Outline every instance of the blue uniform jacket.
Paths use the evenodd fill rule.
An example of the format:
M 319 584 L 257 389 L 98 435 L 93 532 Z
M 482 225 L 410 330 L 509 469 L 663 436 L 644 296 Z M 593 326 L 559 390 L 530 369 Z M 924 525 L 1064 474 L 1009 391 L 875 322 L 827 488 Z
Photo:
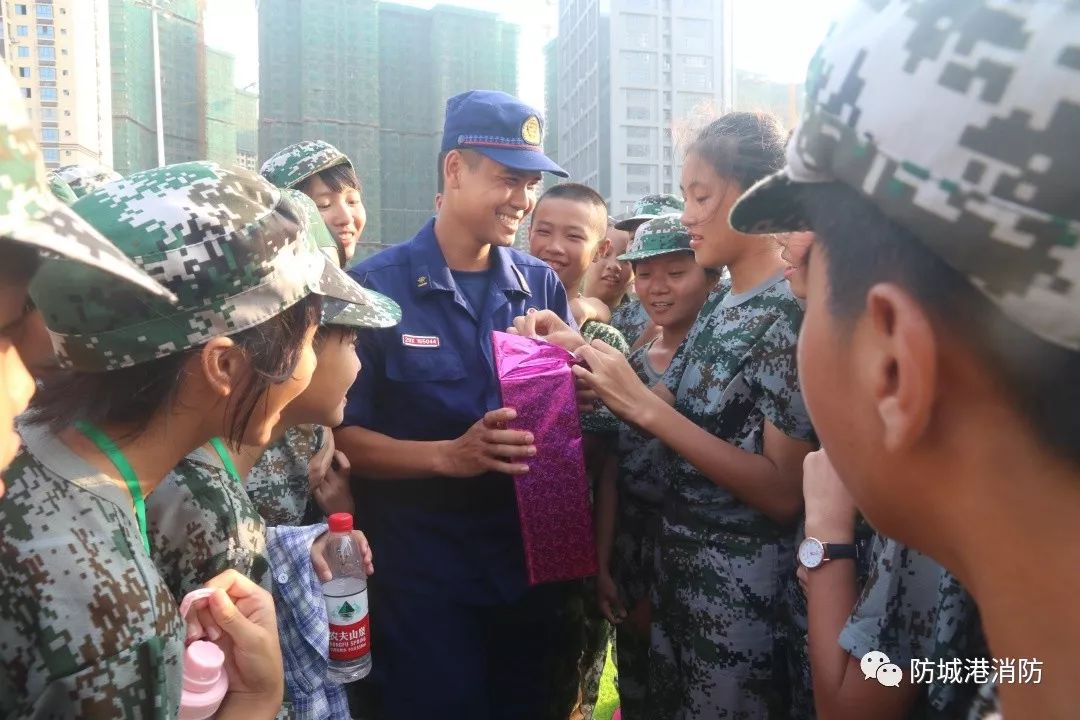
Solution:
M 565 292 L 555 273 L 544 262 L 510 248 L 492 247 L 490 284 L 483 309 L 475 314 L 455 282 L 438 245 L 432 219 L 409 241 L 369 257 L 349 272 L 360 284 L 394 298 L 402 307 L 402 322 L 394 328 L 362 331 L 357 345 L 363 368 L 349 393 L 344 426 L 360 426 L 402 440 L 432 441 L 458 438 L 486 412 L 501 406 L 490 332 L 505 329 L 530 308 L 552 310 L 573 324 Z M 511 478 L 498 473 L 464 479 L 436 477 L 405 481 L 359 480 L 356 492 L 358 517 L 373 546 L 379 582 L 470 603 L 495 604 L 515 601 L 526 589 L 524 558 Z M 362 459 L 353 468 L 354 475 L 363 478 Z

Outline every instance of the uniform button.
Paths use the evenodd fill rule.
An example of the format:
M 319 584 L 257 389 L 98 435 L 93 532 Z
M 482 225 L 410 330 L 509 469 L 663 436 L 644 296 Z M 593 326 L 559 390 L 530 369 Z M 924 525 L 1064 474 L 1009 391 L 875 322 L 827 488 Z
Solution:
M 289 578 L 287 573 L 282 572 L 277 575 L 276 579 L 279 584 L 286 584 Z

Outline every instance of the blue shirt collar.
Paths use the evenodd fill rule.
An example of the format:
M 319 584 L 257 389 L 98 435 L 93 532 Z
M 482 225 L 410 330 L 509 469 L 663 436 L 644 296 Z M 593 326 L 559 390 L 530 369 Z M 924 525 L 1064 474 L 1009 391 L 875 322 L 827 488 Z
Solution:
M 411 287 L 419 294 L 424 295 L 433 292 L 455 292 L 456 285 L 437 241 L 434 229 L 435 218 L 431 218 L 418 233 L 410 249 L 410 257 Z M 490 278 L 493 286 L 508 296 L 514 295 L 531 296 L 531 290 L 521 270 L 514 264 L 512 255 L 508 248 L 491 246 Z

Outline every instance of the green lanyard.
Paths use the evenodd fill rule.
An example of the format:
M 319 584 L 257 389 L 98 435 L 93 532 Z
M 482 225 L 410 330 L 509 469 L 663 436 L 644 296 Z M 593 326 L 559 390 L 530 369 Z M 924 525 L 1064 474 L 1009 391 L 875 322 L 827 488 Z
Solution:
M 145 551 L 149 556 L 150 550 L 147 528 L 145 501 L 143 493 L 136 474 L 119 448 L 104 432 L 88 421 L 76 421 L 75 428 L 98 447 L 100 451 L 106 455 L 123 478 L 132 497 L 139 531 Z
M 230 453 L 220 438 L 214 437 L 209 441 L 211 445 L 217 453 L 228 475 L 238 484 L 243 486 L 243 482 L 232 460 Z

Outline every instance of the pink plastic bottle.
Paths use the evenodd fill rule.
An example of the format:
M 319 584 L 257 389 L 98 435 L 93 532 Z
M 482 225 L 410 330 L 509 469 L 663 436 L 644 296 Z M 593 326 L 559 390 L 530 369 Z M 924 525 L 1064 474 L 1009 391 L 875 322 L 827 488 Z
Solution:
M 184 653 L 183 672 L 183 688 L 178 720 L 209 720 L 217 711 L 228 690 L 228 677 L 224 667 L 224 652 L 215 644 L 208 641 L 196 641 L 188 645 Z

